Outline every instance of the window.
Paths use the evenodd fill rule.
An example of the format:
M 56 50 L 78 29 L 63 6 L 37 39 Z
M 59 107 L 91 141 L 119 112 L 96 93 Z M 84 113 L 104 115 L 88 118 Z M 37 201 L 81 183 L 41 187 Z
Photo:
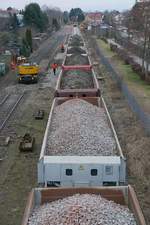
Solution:
M 115 182 L 103 182 L 103 186 L 116 186 L 118 184 Z
M 60 186 L 60 181 L 47 181 L 47 187 L 56 187 Z
M 73 172 L 72 169 L 66 169 L 66 175 L 68 176 L 72 176 Z
M 97 176 L 97 169 L 91 169 L 91 176 Z
M 107 166 L 106 165 L 105 170 L 106 175 L 112 175 L 113 173 L 113 167 L 111 166 Z

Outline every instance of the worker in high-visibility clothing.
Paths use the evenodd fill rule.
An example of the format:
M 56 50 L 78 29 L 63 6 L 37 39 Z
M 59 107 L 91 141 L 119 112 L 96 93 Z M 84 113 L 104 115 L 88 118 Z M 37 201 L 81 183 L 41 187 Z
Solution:
M 15 62 L 12 61 L 10 65 L 11 69 L 11 70 L 15 70 L 16 69 L 16 65 Z
M 51 66 L 51 67 L 53 70 L 53 74 L 56 75 L 56 70 L 58 66 L 57 63 L 54 62 Z
M 63 44 L 61 44 L 60 49 L 61 47 L 61 52 L 64 52 L 65 49 Z

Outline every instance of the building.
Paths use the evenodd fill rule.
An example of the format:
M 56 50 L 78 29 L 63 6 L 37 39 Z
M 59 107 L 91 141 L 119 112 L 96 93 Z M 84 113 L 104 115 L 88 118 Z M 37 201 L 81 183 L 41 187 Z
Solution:
M 18 24 L 21 28 L 24 24 L 23 21 L 24 16 L 21 14 L 17 14 L 16 17 L 17 15 Z
M 88 23 L 89 25 L 96 26 L 101 24 L 102 23 L 103 15 L 101 12 L 94 12 L 90 13 L 87 13 L 85 19 Z
M 9 14 L 9 15 L 13 16 L 12 15 L 20 13 L 18 12 L 20 11 L 14 8 L 9 7 L 8 6 L 7 11 Z
M 16 15 L 20 12 L 18 10 L 10 7 L 8 8 L 7 9 L 7 10 L 0 9 L 0 31 L 5 31 L 9 29 L 10 27 L 10 21 L 11 23 L 10 17 L 14 15 L 15 13 Z M 19 21 L 20 23 L 18 24 L 22 24 L 23 18 L 22 19 L 20 15 L 19 17 Z
M 9 12 L 6 10 L 4 10 L 0 9 L 0 18 L 9 18 Z
M 10 16 L 8 12 L 6 11 L 8 10 L 4 10 L 0 9 L 0 31 L 6 31 L 4 30 L 8 29 L 9 25 L 9 18 Z

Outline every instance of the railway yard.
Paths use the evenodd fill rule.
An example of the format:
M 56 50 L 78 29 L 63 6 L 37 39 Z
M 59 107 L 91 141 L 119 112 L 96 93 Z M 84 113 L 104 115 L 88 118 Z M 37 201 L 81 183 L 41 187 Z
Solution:
M 18 83 L 14 72 L 0 79 L 0 86 L 1 90 L 0 97 L 0 225 L 44 225 L 48 224 L 93 225 L 99 224 L 120 225 L 150 225 L 150 177 L 149 173 L 150 163 L 150 141 L 140 122 L 132 111 L 117 84 L 109 75 L 109 71 L 97 53 L 96 37 L 90 35 L 80 34 L 78 27 L 69 25 L 64 27 L 49 38 L 29 58 L 36 61 L 41 66 L 41 72 L 38 83 L 27 85 Z M 27 133 L 36 139 L 32 152 L 19 152 L 20 139 Z M 55 77 L 49 67 L 55 60 L 59 65 Z M 44 110 L 44 120 L 35 120 L 35 114 L 40 110 Z M 65 53 L 60 53 L 60 43 L 65 43 Z M 87 173 L 91 173 L 91 178 L 88 177 Z M 40 206 L 41 202 L 46 204 Z M 36 204 L 39 206 L 33 209 Z M 51 186 L 53 188 L 44 188 Z

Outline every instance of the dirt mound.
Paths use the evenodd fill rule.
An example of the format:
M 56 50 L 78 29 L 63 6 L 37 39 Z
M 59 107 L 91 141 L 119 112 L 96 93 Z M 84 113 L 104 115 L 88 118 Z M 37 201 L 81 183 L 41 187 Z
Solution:
M 87 56 L 77 55 L 72 55 L 67 57 L 66 58 L 65 65 L 89 65 L 89 61 Z
M 92 73 L 90 72 L 83 71 L 77 70 L 75 71 L 68 71 L 64 72 L 62 79 L 61 85 L 61 89 L 79 89 L 94 88 L 93 80 L 92 77 Z
M 77 35 L 76 35 L 72 36 L 72 37 L 70 41 L 69 46 L 83 46 L 84 44 L 82 39 L 81 36 Z
M 67 53 L 70 54 L 86 54 L 86 51 L 83 49 L 79 47 L 70 47 L 72 48 L 68 49 Z

